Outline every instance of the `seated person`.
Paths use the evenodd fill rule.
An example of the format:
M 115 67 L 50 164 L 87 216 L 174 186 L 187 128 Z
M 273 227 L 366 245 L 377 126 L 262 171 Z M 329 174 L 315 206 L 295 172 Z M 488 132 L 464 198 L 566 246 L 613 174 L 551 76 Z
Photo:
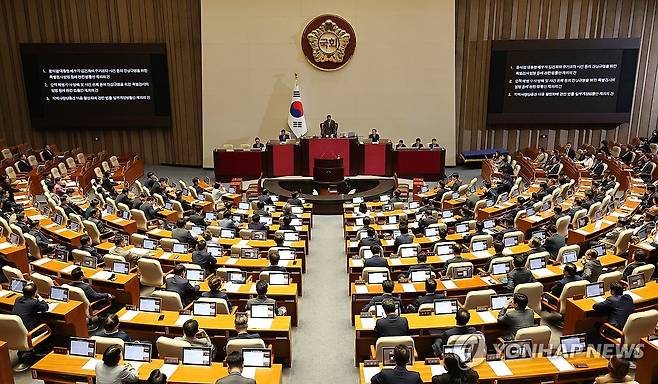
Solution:
M 371 132 L 368 137 L 373 143 L 378 143 L 380 140 L 380 136 L 377 130 L 378 129 L 373 128 L 371 131 Z
M 412 144 L 412 148 L 417 148 L 415 149 L 423 148 L 424 146 L 420 138 L 416 138 L 414 143 Z
M 95 368 L 96 384 L 114 384 L 137 383 L 139 379 L 136 370 L 130 364 L 124 363 L 120 364 L 122 357 L 122 348 L 118 345 L 112 345 L 104 351 L 102 361 L 97 362 Z
M 402 148 L 406 148 L 406 145 L 403 140 L 404 139 L 400 139 L 396 145 L 395 144 L 395 148 L 396 150 Z
M 96 336 L 111 338 L 117 338 L 122 340 L 125 342 L 131 342 L 131 338 L 124 332 L 119 330 L 120 321 L 116 314 L 110 314 L 105 320 L 103 324 L 103 329 L 97 332 Z
M 175 340 L 184 341 L 189 342 L 192 346 L 205 347 L 214 347 L 210 339 L 205 330 L 199 328 L 197 320 L 189 319 L 183 325 L 183 336 L 175 337 Z
M 457 354 L 449 353 L 444 358 L 443 364 L 445 368 L 446 372 L 432 377 L 432 384 L 450 384 L 454 383 L 467 384 L 477 384 L 479 381 L 479 375 L 477 371 L 465 364 Z
M 407 225 L 400 225 L 399 229 L 400 231 L 400 235 L 395 238 L 394 243 L 394 249 L 397 250 L 400 245 L 405 244 L 410 244 L 414 242 L 414 238 L 413 234 L 410 234 Z
M 364 263 L 364 267 L 388 267 L 387 259 L 383 255 L 383 251 L 381 246 L 377 245 L 370 246 L 370 250 L 373 256 L 371 258 L 365 259 Z
M 365 228 L 366 233 L 366 237 L 360 239 L 358 245 L 359 250 L 361 247 L 368 246 L 377 245 L 381 246 L 381 241 L 378 237 L 376 232 L 374 228 L 370 227 L 366 227 L 368 228 Z M 365 225 L 365 220 L 364 223 Z
M 395 284 L 392 280 L 388 280 L 388 279 L 382 282 L 382 286 L 383 294 L 372 297 L 370 301 L 363 307 L 362 312 L 366 312 L 370 310 L 371 307 L 378 303 L 382 302 L 386 299 L 390 299 L 399 305 L 402 310 L 402 303 L 400 298 L 393 296 L 394 286 L 395 288 Z
M 257 201 L 256 204 L 256 210 L 254 210 L 254 215 L 257 214 L 261 217 L 269 217 L 271 216 L 270 213 L 265 210 L 265 203 L 262 201 Z
M 130 208 L 131 206 L 132 208 L 134 201 L 129 198 L 128 191 L 127 192 L 125 188 L 120 190 L 115 200 L 116 205 L 118 206 L 120 204 L 124 204 Z
M 51 254 L 57 245 L 54 241 L 43 234 L 39 229 L 40 225 L 39 226 L 39 221 L 36 220 L 29 223 L 29 230 L 27 233 L 31 235 L 35 238 L 37 245 L 42 253 Z
M 556 259 L 560 248 L 566 245 L 566 238 L 558 233 L 556 226 L 552 224 L 547 227 L 547 238 L 544 244 L 544 247 L 549 254 L 551 259 L 554 260 Z
M 467 259 L 461 256 L 461 246 L 455 243 L 452 246 L 453 257 L 445 262 L 444 267 L 442 271 L 442 275 L 445 276 L 447 275 L 448 267 L 450 264 L 455 263 L 459 263 L 468 261 Z
M 222 280 L 218 277 L 213 275 L 213 276 L 209 278 L 208 283 L 209 291 L 200 293 L 202 298 L 213 298 L 222 299 L 226 300 L 228 307 L 229 311 L 232 310 L 232 305 L 229 299 L 228 295 L 220 290 L 223 284 Z
M 385 317 L 377 319 L 374 330 L 377 337 L 398 336 L 407 336 L 409 332 L 408 322 L 406 318 L 400 316 L 397 312 L 395 303 L 392 299 L 388 298 L 382 301 L 382 307 L 385 313 Z
M 372 377 L 370 383 L 373 384 L 422 384 L 423 382 L 418 372 L 408 370 L 406 366 L 409 359 L 409 351 L 404 345 L 399 345 L 394 348 L 393 357 L 396 364 L 393 369 L 383 369 Z
M 172 230 L 172 238 L 177 240 L 181 243 L 186 243 L 192 246 L 196 245 L 196 239 L 186 227 L 185 229 L 186 223 L 185 219 L 177 219 L 176 226 L 177 227 Z
M 280 142 L 285 142 L 288 140 L 290 140 L 290 136 L 286 131 L 285 129 L 282 129 L 279 134 L 278 138 Z
M 196 244 L 196 248 L 192 255 L 192 262 L 201 266 L 204 270 L 207 277 L 215 272 L 217 260 L 207 250 L 207 245 L 205 240 L 201 240 Z
M 90 303 L 101 301 L 105 302 L 113 300 L 114 296 L 108 293 L 97 293 L 93 288 L 93 287 L 84 281 L 84 275 L 83 271 L 80 267 L 76 267 L 71 273 L 71 280 L 70 285 L 81 289 Z
M 108 228 L 105 225 L 101 219 L 102 217 L 101 211 L 99 209 L 96 209 L 92 210 L 91 216 L 88 220 L 95 224 L 101 236 L 112 233 L 112 231 Z
M 476 328 L 467 326 L 470 319 L 470 315 L 469 311 L 459 307 L 455 315 L 456 323 L 456 327 L 451 328 L 443 332 L 440 337 L 436 339 L 432 345 L 433 350 L 436 356 L 440 356 L 442 353 L 444 345 L 447 345 L 448 340 L 451 336 L 473 334 L 478 332 Z
M 154 206 L 155 204 L 155 198 L 152 196 L 147 196 L 145 202 L 144 200 L 138 209 L 142 211 L 147 221 L 151 221 L 156 219 L 157 217 L 157 211 Z
M 265 267 L 262 271 L 270 271 L 287 272 L 287 268 L 283 266 L 279 266 L 280 256 L 277 249 L 270 249 L 268 252 L 269 266 Z
M 158 369 L 155 369 L 150 372 L 148 379 L 147 378 L 146 384 L 166 384 L 167 382 L 167 376 L 164 374 Z
M 237 314 L 235 317 L 234 324 L 237 334 L 237 335 L 228 339 L 228 341 L 236 339 L 258 339 L 262 337 L 257 333 L 248 333 L 248 317 L 243 314 Z
M 203 211 L 203 207 L 197 205 L 193 207 L 194 213 L 190 216 L 188 221 L 191 222 L 196 225 L 201 226 L 206 226 L 205 215 Z
M 535 279 L 531 271 L 525 267 L 525 261 L 523 256 L 518 255 L 513 259 L 514 269 L 510 271 L 507 275 L 507 281 L 502 283 L 506 283 L 506 288 L 509 292 L 513 292 L 517 285 L 527 283 L 531 283 L 535 281 Z
M 192 286 L 186 278 L 186 270 L 185 266 L 181 264 L 177 264 L 172 270 L 173 276 L 166 278 L 165 289 L 167 291 L 174 292 L 178 294 L 184 306 L 187 305 L 195 299 L 199 291 L 199 286 Z
M 564 265 L 563 274 L 563 278 L 557 282 L 555 284 L 551 290 L 551 294 L 559 298 L 565 286 L 569 283 L 577 281 L 581 281 L 583 278 L 577 274 L 577 270 L 576 266 L 572 263 L 568 263 Z
M 583 267 L 582 278 L 591 282 L 596 282 L 601 274 L 603 269 L 601 262 L 598 258 L 598 253 L 593 249 L 588 249 L 585 253 L 585 255 L 582 261 Z
M 124 249 L 127 245 L 127 239 L 125 236 L 117 235 L 114 239 L 114 246 L 110 249 L 109 253 L 110 255 L 119 256 L 123 257 L 126 262 L 129 262 L 131 268 L 137 267 L 137 262 L 141 256 L 141 255 L 131 252 L 128 250 Z
M 260 279 L 256 284 L 256 289 L 257 297 L 248 299 L 245 308 L 246 311 L 250 311 L 252 304 L 274 304 L 276 307 L 276 300 L 268 297 L 267 298 L 268 283 Z
M 256 380 L 242 376 L 242 372 L 243 368 L 244 360 L 242 353 L 235 351 L 226 356 L 226 363 L 228 370 L 228 375 L 224 377 L 217 380 L 214 384 L 256 384 Z
M 292 217 L 290 216 L 283 216 L 281 219 L 281 223 L 279 227 L 280 232 L 281 231 L 296 231 L 296 227 L 291 224 L 292 222 Z
M 498 317 L 498 324 L 503 325 L 508 327 L 508 332 L 504 337 L 505 340 L 513 340 L 518 330 L 527 327 L 535 326 L 534 319 L 534 311 L 527 307 L 528 303 L 528 297 L 524 294 L 520 293 L 516 293 L 508 300 L 506 305 L 501 308 Z M 508 311 L 508 307 L 513 306 L 513 310 Z
M 221 228 L 237 230 L 237 226 L 236 223 L 232 220 L 231 216 L 231 212 L 229 210 L 225 210 L 222 215 L 222 219 L 219 221 L 219 225 Z
M 91 246 L 91 238 L 87 235 L 85 235 L 80 238 L 80 247 L 77 248 L 80 250 L 85 251 L 89 253 L 92 257 L 96 258 L 97 262 L 98 263 L 102 263 L 103 259 L 101 255 L 100 255 L 95 247 Z
M 440 293 L 436 293 L 437 283 L 435 279 L 427 279 L 425 282 L 425 289 L 426 293 L 423 295 L 418 297 L 414 305 L 414 311 L 418 311 L 423 304 L 427 304 L 432 303 L 436 300 L 446 299 L 446 295 Z
M 251 218 L 251 220 L 248 225 L 248 229 L 251 230 L 267 231 L 269 229 L 268 228 L 265 224 L 260 222 L 260 215 L 258 214 L 253 214 Z
M 300 198 L 298 197 L 300 192 L 294 191 L 292 192 L 291 193 L 291 198 L 286 201 L 286 204 L 288 204 L 292 206 L 302 206 L 302 202 Z
M 627 280 L 630 275 L 632 274 L 634 269 L 638 267 L 646 265 L 646 254 L 641 250 L 636 250 L 633 254 L 633 261 L 626 266 L 623 270 L 623 280 Z
M 253 144 L 252 145 L 252 149 L 260 149 L 262 150 L 265 146 L 263 143 L 262 144 L 259 137 L 256 137 Z
M 624 293 L 624 285 L 620 282 L 616 282 L 610 285 L 610 296 L 606 298 L 603 302 L 594 303 L 593 308 L 594 312 L 607 315 L 607 322 L 611 324 L 614 327 L 621 330 L 623 329 L 629 316 L 634 312 L 634 303 L 632 297 L 629 295 Z
M 407 278 L 411 278 L 411 273 L 414 271 L 427 270 L 436 275 L 434 268 L 431 264 L 427 263 L 427 254 L 424 252 L 422 252 L 417 255 L 417 264 L 413 265 L 410 266 L 408 270 L 407 277 Z
M 608 366 L 609 373 L 599 376 L 595 379 L 594 384 L 607 384 L 620 383 L 633 382 L 633 378 L 628 374 L 630 370 L 630 365 L 629 361 L 615 355 L 611 357 Z
M 431 149 L 438 148 L 440 148 L 440 145 L 438 143 L 436 138 L 432 138 L 431 141 L 431 143 L 427 146 Z

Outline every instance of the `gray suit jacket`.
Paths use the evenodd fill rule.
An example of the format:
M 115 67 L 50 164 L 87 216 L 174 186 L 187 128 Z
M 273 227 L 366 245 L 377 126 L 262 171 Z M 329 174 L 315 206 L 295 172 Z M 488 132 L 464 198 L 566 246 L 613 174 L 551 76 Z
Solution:
M 234 372 L 218 380 L 217 380 L 215 384 L 256 384 L 256 381 L 253 379 L 244 377 L 239 374 Z
M 509 331 L 506 338 L 510 340 L 514 338 L 518 330 L 524 328 L 534 326 L 534 310 L 527 308 L 523 310 L 513 310 L 507 311 L 507 308 L 502 308 L 498 317 L 498 323 L 508 327 Z

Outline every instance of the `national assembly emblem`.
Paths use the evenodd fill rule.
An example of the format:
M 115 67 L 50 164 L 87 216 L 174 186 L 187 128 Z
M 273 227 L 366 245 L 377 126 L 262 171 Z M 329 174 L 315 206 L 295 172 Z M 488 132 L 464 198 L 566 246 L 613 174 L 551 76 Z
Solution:
M 323 15 L 315 18 L 307 25 L 302 35 L 302 49 L 306 57 L 310 63 L 319 69 L 324 70 L 337 70 L 347 63 L 353 54 L 356 46 L 356 37 L 352 26 L 344 19 L 336 15 Z

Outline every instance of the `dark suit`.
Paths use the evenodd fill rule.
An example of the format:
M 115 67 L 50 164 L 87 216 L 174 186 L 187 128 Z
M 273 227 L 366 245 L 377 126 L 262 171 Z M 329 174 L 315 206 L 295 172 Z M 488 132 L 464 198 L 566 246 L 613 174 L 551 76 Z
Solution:
M 337 124 L 334 120 L 330 119 L 329 120 L 325 120 L 322 124 L 323 124 L 323 136 L 326 137 L 333 136 L 337 135 L 338 126 Z
M 266 267 L 261 271 L 276 272 L 287 272 L 287 268 L 282 266 L 276 265 L 270 265 Z
M 284 135 L 279 135 L 278 138 L 280 142 L 284 142 L 290 139 L 290 135 L 286 134 Z
M 189 302 L 193 301 L 196 295 L 199 290 L 199 286 L 195 287 L 190 284 L 188 280 L 180 276 L 174 275 L 173 277 L 166 279 L 166 290 L 177 293 L 180 297 L 183 305 L 189 304 Z
M 156 219 L 157 215 L 157 211 L 154 209 L 152 204 L 147 202 L 144 202 L 146 203 L 142 203 L 139 207 L 139 210 L 143 211 L 145 217 L 148 221 Z
M 200 297 L 207 298 L 215 298 L 222 299 L 226 300 L 229 310 L 233 309 L 232 308 L 232 305 L 227 294 L 223 292 L 219 291 L 206 291 L 208 292 L 203 292 Z
M 412 371 L 407 370 L 405 366 L 397 366 L 392 369 L 384 369 L 372 377 L 371 384 L 422 384 L 423 382 L 418 372 Z
M 581 281 L 582 277 L 578 275 L 574 275 L 576 276 L 566 276 L 564 277 L 560 280 L 552 287 L 551 292 L 554 296 L 559 297 L 561 294 L 566 284 L 577 281 Z
M 534 311 L 528 308 L 521 310 L 512 310 L 508 311 L 504 306 L 499 313 L 498 320 L 498 324 L 507 325 L 509 332 L 506 337 L 509 340 L 513 340 L 518 330 L 524 328 L 534 326 Z
M 374 330 L 378 337 L 395 336 L 407 336 L 409 331 L 408 322 L 406 318 L 398 316 L 393 314 L 386 317 L 385 318 L 381 318 L 376 321 L 375 329 Z
M 394 241 L 394 250 L 397 251 L 398 247 L 403 244 L 409 244 L 413 243 L 414 237 L 412 234 L 408 233 L 406 234 L 402 234 L 396 237 Z
M 478 332 L 476 328 L 468 326 L 455 326 L 455 327 L 448 329 L 440 335 L 442 336 L 436 339 L 432 345 L 433 350 L 437 353 L 441 353 L 443 346 L 447 344 L 448 340 L 451 336 L 474 334 Z
M 290 198 L 292 199 L 288 199 L 287 202 L 290 205 L 296 206 L 300 206 L 302 205 L 302 201 L 298 198 Z
M 445 275 L 447 274 L 448 266 L 453 263 L 456 263 L 467 262 L 468 260 L 464 258 L 460 255 L 457 255 L 453 257 L 445 262 L 442 274 Z
M 108 177 L 103 177 L 102 182 L 102 187 L 108 191 L 114 191 L 114 186 L 118 185 L 118 183 L 114 182 Z
M 407 276 L 410 277 L 412 272 L 417 271 L 421 271 L 425 270 L 429 271 L 433 273 L 436 273 L 434 267 L 430 264 L 418 264 L 414 265 L 411 265 L 408 270 Z
M 544 245 L 544 247 L 549 253 L 554 260 L 557 255 L 560 248 L 566 245 L 566 240 L 564 236 L 558 234 L 554 234 L 554 235 L 547 239 Z
M 269 228 L 264 224 L 259 222 L 253 222 L 253 221 L 248 224 L 248 229 L 253 230 L 263 230 L 265 231 Z
M 194 214 L 190 216 L 188 221 L 192 222 L 193 224 L 201 226 L 206 226 L 205 217 L 197 214 Z
M 80 289 L 84 292 L 86 298 L 91 302 L 102 300 L 109 299 L 109 294 L 105 293 L 97 293 L 90 285 L 83 281 L 74 281 L 70 283 L 71 286 L 76 287 Z
M 380 140 L 380 135 L 376 133 L 374 134 L 370 133 L 368 137 L 372 142 L 379 142 Z
M 84 251 L 85 251 L 91 254 L 97 261 L 99 263 L 103 261 L 103 257 L 100 255 L 95 247 L 87 246 L 82 246 L 78 249 Z
M 509 272 L 507 278 L 508 278 L 507 287 L 508 291 L 513 291 L 517 285 L 527 283 L 531 283 L 535 281 L 535 279 L 530 270 L 526 268 L 516 268 Z
M 362 247 L 366 246 L 379 245 L 381 246 L 381 242 L 379 238 L 375 237 L 369 237 L 369 236 L 359 240 L 358 246 L 359 250 Z
M 252 149 L 261 149 L 265 147 L 266 146 L 262 143 L 253 143 L 252 145 Z
M 256 384 L 256 380 L 242 376 L 240 373 L 234 372 L 216 381 L 215 384 Z
M 596 303 L 593 306 L 594 311 L 600 313 L 607 314 L 608 317 L 607 322 L 619 329 L 623 329 L 624 326 L 630 314 L 634 312 L 634 305 L 633 300 L 630 295 L 625 294 L 618 296 L 610 296 L 604 302 Z
M 197 251 L 192 252 L 192 262 L 201 266 L 205 271 L 207 275 L 213 272 L 216 265 L 216 260 L 211 254 L 206 251 Z
M 446 298 L 446 296 L 440 293 L 426 293 L 426 294 L 418 297 L 414 305 L 414 306 L 417 312 L 418 310 L 422 304 L 427 304 L 432 303 L 436 300 L 441 300 Z
M 628 151 L 622 155 L 621 155 L 620 159 L 625 163 L 628 164 L 632 161 L 633 157 L 633 152 L 629 150 L 630 151 Z
M 403 311 L 401 299 L 400 298 L 387 293 L 383 293 L 382 295 L 379 295 L 372 297 L 370 301 L 363 307 L 362 311 L 367 311 L 369 310 L 371 306 L 373 306 L 377 303 L 381 303 L 385 299 L 391 299 L 400 306 L 400 310 Z
M 44 301 L 33 298 L 20 297 L 16 300 L 11 313 L 20 317 L 24 325 L 29 332 L 41 324 L 39 320 L 39 314 L 48 311 L 48 303 Z
M 134 203 L 133 201 L 129 199 L 128 195 L 125 193 L 120 193 L 116 198 L 115 202 L 118 206 L 119 203 L 122 203 L 126 205 L 130 208 L 132 207 Z
M 257 333 L 240 333 L 233 337 L 229 337 L 228 341 L 236 339 L 238 340 L 251 339 L 258 339 L 262 337 Z
M 624 268 L 623 273 L 623 280 L 627 280 L 630 275 L 632 274 L 634 269 L 638 267 L 646 265 L 646 263 L 644 262 L 633 262 L 631 263 L 630 263 Z
M 32 167 L 27 160 L 21 160 L 16 163 L 16 165 L 20 172 L 30 172 L 32 169 Z
M 182 243 L 186 243 L 192 245 L 196 244 L 196 240 L 192 234 L 191 235 L 190 231 L 184 228 L 175 228 L 172 232 L 172 237 Z
M 130 337 L 125 332 L 121 331 L 120 330 L 114 333 L 110 334 L 106 333 L 106 331 L 104 330 L 100 330 L 102 331 L 97 332 L 96 336 L 111 338 L 117 338 L 122 340 L 125 342 L 130 342 L 132 341 Z
M 52 160 L 54 157 L 54 153 L 51 151 L 47 149 L 44 149 L 41 153 L 41 155 L 44 160 L 45 161 Z
M 364 267 L 388 267 L 387 260 L 386 258 L 379 256 L 374 256 L 368 259 L 365 259 L 364 263 Z

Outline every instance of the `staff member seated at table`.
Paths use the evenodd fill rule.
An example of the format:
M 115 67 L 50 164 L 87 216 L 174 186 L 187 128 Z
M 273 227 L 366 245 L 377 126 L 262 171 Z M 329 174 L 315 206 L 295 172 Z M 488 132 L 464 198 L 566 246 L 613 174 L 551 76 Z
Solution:
M 283 266 L 279 266 L 278 264 L 280 260 L 280 256 L 277 249 L 269 249 L 268 254 L 269 266 L 265 267 L 262 271 L 270 271 L 287 272 L 287 268 Z
M 400 231 L 400 235 L 395 238 L 393 247 L 396 251 L 400 245 L 405 244 L 410 244 L 414 242 L 414 238 L 413 234 L 409 233 L 409 230 L 407 225 L 400 225 L 399 229 Z
M 630 369 L 630 365 L 629 361 L 617 356 L 612 356 L 609 362 L 608 367 L 609 373 L 599 376 L 595 379 L 594 384 L 606 384 L 621 383 L 632 382 L 633 378 L 628 375 Z
M 245 306 L 245 311 L 250 311 L 251 305 L 256 304 L 274 304 L 276 307 L 276 303 L 275 299 L 270 298 L 266 296 L 268 289 L 268 283 L 262 280 L 259 280 L 256 284 L 256 290 L 257 296 L 254 298 L 249 298 Z
M 448 329 L 441 334 L 441 337 L 437 338 L 432 345 L 432 348 L 436 356 L 440 356 L 442 354 L 443 346 L 447 344 L 448 340 L 451 336 L 473 334 L 478 332 L 477 328 L 466 326 L 470 320 L 470 315 L 469 311 L 462 308 L 459 308 L 455 314 L 456 326 L 452 328 Z
M 413 265 L 410 266 L 408 270 L 407 277 L 407 278 L 411 278 L 411 273 L 415 271 L 420 271 L 425 270 L 429 271 L 434 274 L 435 274 L 435 272 L 434 267 L 430 264 L 427 263 L 427 254 L 424 252 L 422 252 L 417 255 L 417 264 Z
M 248 229 L 251 230 L 259 230 L 266 231 L 269 229 L 268 228 L 265 224 L 260 222 L 260 215 L 256 214 L 252 214 L 251 221 L 248 225 Z
M 412 148 L 417 148 L 415 149 L 423 148 L 424 146 L 420 138 L 416 138 L 414 143 L 412 144 Z
M 443 364 L 447 372 L 432 377 L 432 384 L 452 384 L 456 383 L 463 384 L 477 384 L 479 381 L 479 375 L 477 371 L 465 364 L 457 354 L 449 353 L 444 357 Z
M 120 190 L 115 200 L 115 202 L 117 205 L 121 203 L 127 205 L 128 207 L 132 207 L 134 202 L 130 199 L 128 195 L 128 190 L 127 192 L 125 188 Z
M 607 322 L 617 329 L 623 329 L 630 314 L 634 312 L 634 305 L 632 297 L 628 294 L 624 294 L 624 287 L 621 282 L 616 282 L 610 285 L 610 291 L 611 295 L 602 302 L 598 303 L 594 303 L 593 308 L 594 312 L 608 315 Z
M 372 297 L 370 301 L 363 307 L 362 312 L 366 312 L 370 310 L 370 308 L 376 304 L 376 303 L 380 303 L 387 299 L 389 299 L 393 301 L 399 305 L 402 311 L 402 303 L 400 298 L 393 296 L 394 286 L 395 288 L 395 283 L 391 280 L 387 280 L 382 281 L 382 286 L 383 294 Z
M 210 339 L 205 330 L 199 328 L 198 322 L 193 319 L 188 319 L 183 325 L 183 336 L 176 337 L 175 340 L 185 341 L 189 342 L 192 346 L 207 347 L 214 347 Z
M 186 270 L 185 266 L 181 264 L 177 264 L 172 270 L 173 276 L 165 279 L 166 281 L 166 286 L 165 290 L 177 293 L 179 296 L 184 306 L 193 301 L 199 291 L 199 286 L 192 286 L 186 278 Z
M 222 299 L 226 300 L 229 310 L 230 311 L 233 307 L 229 299 L 228 295 L 220 290 L 223 283 L 221 279 L 216 276 L 212 276 L 208 281 L 209 291 L 201 293 L 201 298 L 213 298 Z
M 210 254 L 207 250 L 207 245 L 205 240 L 201 240 L 197 243 L 195 251 L 192 254 L 192 263 L 197 264 L 203 268 L 207 276 L 213 274 L 215 271 L 217 261 L 216 261 L 215 257 Z
M 557 282 L 555 284 L 551 290 L 551 294 L 558 297 L 560 296 L 566 284 L 577 281 L 581 281 L 583 278 L 577 274 L 577 269 L 575 265 L 571 263 L 564 264 L 563 274 L 563 278 Z
M 368 137 L 373 143 L 378 143 L 380 140 L 380 136 L 377 130 L 378 129 L 373 128 L 371 131 L 371 132 Z
M 371 245 L 370 249 L 373 256 L 371 258 L 365 259 L 364 263 L 364 267 L 388 267 L 387 259 L 383 255 L 383 251 L 380 245 Z
M 234 325 L 237 332 L 237 335 L 228 339 L 228 341 L 235 339 L 259 339 L 260 335 L 257 333 L 248 333 L 248 317 L 243 314 L 239 314 L 235 316 Z
M 226 362 L 228 369 L 228 375 L 216 381 L 215 384 L 256 384 L 256 380 L 242 376 L 243 365 L 244 363 L 242 353 L 235 351 L 226 356 Z
M 401 138 L 395 146 L 395 148 L 396 150 L 401 148 L 405 148 L 407 147 L 403 140 Z
M 468 261 L 467 259 L 461 256 L 461 246 L 457 244 L 453 244 L 452 247 L 453 257 L 445 262 L 444 267 L 442 271 L 442 275 L 446 275 L 448 270 L 448 266 L 453 263 L 459 263 Z
M 97 260 L 97 263 L 101 263 L 103 262 L 103 258 L 102 257 L 98 252 L 96 248 L 90 245 L 91 244 L 91 240 L 89 236 L 85 235 L 80 238 L 80 247 L 77 249 L 87 252 Z
M 262 149 L 266 146 L 264 144 L 260 142 L 260 138 L 258 137 L 256 137 L 254 142 L 252 145 L 252 149 Z
M 71 280 L 70 285 L 81 289 L 90 303 L 98 301 L 105 301 L 105 302 L 113 300 L 114 296 L 108 293 L 99 293 L 94 290 L 93 287 L 84 281 L 84 274 L 82 268 L 76 267 L 71 273 Z
M 188 221 L 196 225 L 202 226 L 206 226 L 205 216 L 203 211 L 203 207 L 199 206 L 194 206 L 194 213 L 189 217 Z
M 371 246 L 376 245 L 381 246 L 381 241 L 378 237 L 376 232 L 374 228 L 370 227 L 369 227 L 367 228 L 366 229 L 366 237 L 363 238 L 359 240 L 358 246 L 359 250 L 362 247 L 367 246 Z M 365 217 L 364 219 L 364 225 L 365 223 Z
M 508 291 L 513 292 L 517 285 L 527 283 L 531 283 L 535 281 L 535 279 L 531 271 L 525 267 L 525 261 L 523 256 L 517 255 L 519 256 L 514 257 L 513 263 L 514 265 L 514 269 L 507 273 L 507 281 L 502 282 L 507 284 L 506 287 Z
M 438 143 L 436 138 L 432 138 L 431 141 L 431 143 L 427 146 L 431 149 L 438 148 L 440 148 L 440 145 Z
M 124 332 L 119 330 L 120 321 L 116 314 L 110 314 L 105 320 L 103 324 L 103 329 L 99 331 L 96 335 L 101 337 L 116 338 L 123 340 L 125 342 L 131 342 L 131 338 L 128 334 Z
M 39 229 L 40 225 L 39 226 L 39 221 L 34 221 L 29 223 L 29 228 L 27 232 L 26 232 L 34 237 L 38 246 L 42 252 L 47 254 L 52 252 L 57 245 L 54 241 L 43 234 Z
M 596 282 L 601 274 L 603 266 L 598 258 L 598 253 L 593 249 L 588 249 L 585 254 L 582 261 L 583 267 L 582 278 L 591 282 Z
M 186 243 L 190 245 L 194 246 L 197 242 L 195 238 L 188 229 L 185 228 L 186 222 L 184 219 L 178 219 L 176 223 L 176 227 L 172 231 L 172 238 L 177 240 L 181 243 Z
M 19 159 L 16 163 L 16 167 L 18 168 L 19 172 L 23 172 L 23 173 L 32 171 L 33 168 L 29 163 L 25 154 L 21 154 Z
M 96 384 L 114 384 L 137 383 L 139 379 L 135 369 L 127 363 L 119 364 L 122 358 L 122 348 L 118 345 L 113 345 L 106 349 L 103 355 L 102 361 L 98 362 L 95 367 L 95 380 Z
M 321 123 L 322 127 L 322 132 L 323 132 L 322 136 L 325 137 L 335 137 L 337 136 L 338 124 L 332 119 L 331 115 L 327 115 L 326 120 Z
M 36 328 L 42 323 L 41 318 L 43 313 L 48 311 L 48 303 L 38 295 L 36 285 L 30 281 L 23 287 L 22 297 L 18 297 L 15 301 L 11 314 L 19 316 L 28 332 Z M 15 369 L 18 373 L 28 369 L 33 353 L 19 351 L 18 355 L 21 362 Z
M 509 299 L 506 304 L 500 311 L 498 317 L 498 324 L 504 325 L 508 327 L 508 334 L 503 337 L 507 340 L 513 340 L 516 334 L 519 329 L 534 326 L 534 310 L 527 308 L 528 298 L 525 294 L 519 293 L 515 293 L 513 297 Z M 513 306 L 513 310 L 508 311 L 508 307 Z
M 383 369 L 372 377 L 371 384 L 422 384 L 423 382 L 418 372 L 407 370 L 406 366 L 409 359 L 409 350 L 403 345 L 399 345 L 394 348 L 393 356 L 396 366 L 392 369 Z
M 446 299 L 446 295 L 436 292 L 437 285 L 436 280 L 432 279 L 427 279 L 425 282 L 425 289 L 426 293 L 423 295 L 418 297 L 413 306 L 413 311 L 417 312 L 422 304 L 432 303 L 436 300 Z
M 285 129 L 282 129 L 279 134 L 278 139 L 281 142 L 285 142 L 291 138 L 289 134 L 287 133 Z
M 149 221 L 153 220 L 157 218 L 157 211 L 154 207 L 155 202 L 155 198 L 152 196 L 147 196 L 144 202 L 140 205 L 138 209 L 142 211 L 147 221 Z
M 286 205 L 287 204 L 294 206 L 299 206 L 303 205 L 301 199 L 298 197 L 300 192 L 294 191 L 292 192 L 291 193 L 291 198 L 286 201 Z
M 627 264 L 623 271 L 623 280 L 627 280 L 630 275 L 632 274 L 634 269 L 638 267 L 646 265 L 646 254 L 641 250 L 636 250 L 633 254 L 633 261 Z
M 386 316 L 377 320 L 374 330 L 378 337 L 397 336 L 407 336 L 409 331 L 408 323 L 407 319 L 397 314 L 395 302 L 392 299 L 388 298 L 382 301 L 382 307 Z
M 225 210 L 222 215 L 222 219 L 218 223 L 221 228 L 232 229 L 237 229 L 237 225 L 236 224 L 231 218 L 231 213 L 229 210 Z

